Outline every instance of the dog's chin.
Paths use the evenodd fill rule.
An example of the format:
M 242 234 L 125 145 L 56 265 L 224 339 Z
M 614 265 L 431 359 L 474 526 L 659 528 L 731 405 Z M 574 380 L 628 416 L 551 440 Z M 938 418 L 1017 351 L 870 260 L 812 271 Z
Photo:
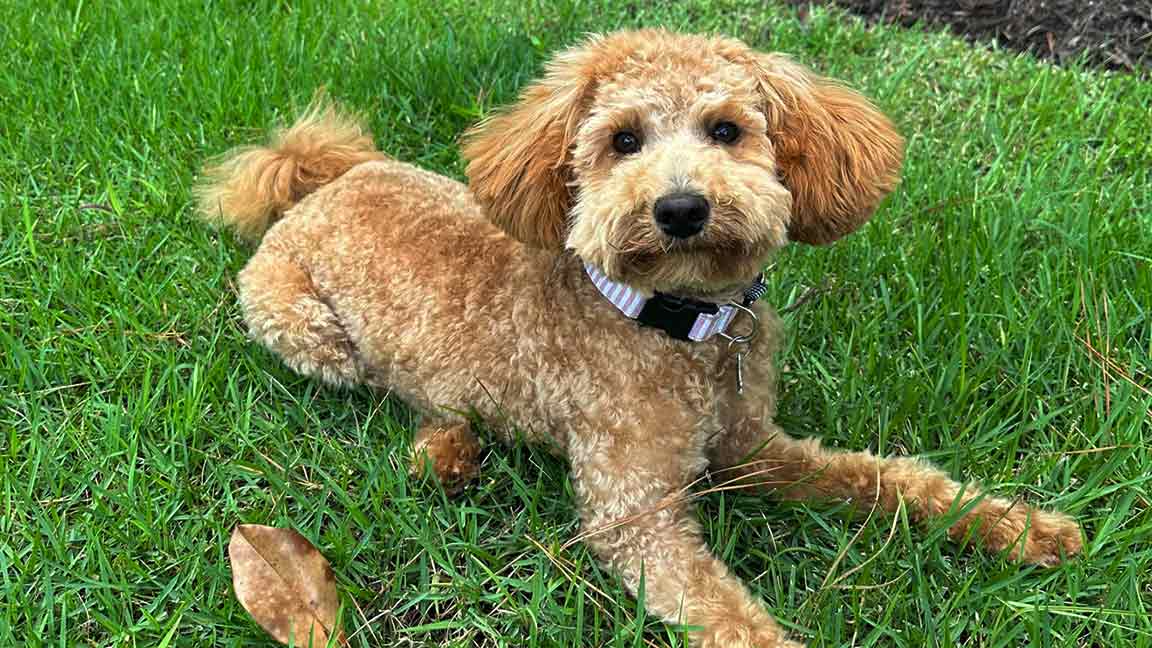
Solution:
M 746 244 L 738 245 L 720 245 L 703 240 L 695 241 L 690 239 L 671 242 L 659 249 L 632 252 L 618 256 L 616 267 L 616 279 L 643 290 L 673 294 L 709 300 L 724 298 L 739 293 L 751 283 L 762 269 L 774 246 Z

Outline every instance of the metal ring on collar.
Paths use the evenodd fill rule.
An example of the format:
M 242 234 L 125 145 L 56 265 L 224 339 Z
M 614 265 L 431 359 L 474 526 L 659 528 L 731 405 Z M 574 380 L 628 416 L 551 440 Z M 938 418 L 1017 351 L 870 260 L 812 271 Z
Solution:
M 736 309 L 738 315 L 741 313 L 747 314 L 750 318 L 750 328 L 745 334 L 737 335 L 731 335 L 726 331 L 722 331 L 718 334 L 723 338 L 729 341 L 729 347 L 741 344 L 750 344 L 756 337 L 758 333 L 759 319 L 755 312 L 748 307 L 732 300 L 728 305 Z M 734 316 L 732 321 L 729 325 L 730 328 L 738 317 Z

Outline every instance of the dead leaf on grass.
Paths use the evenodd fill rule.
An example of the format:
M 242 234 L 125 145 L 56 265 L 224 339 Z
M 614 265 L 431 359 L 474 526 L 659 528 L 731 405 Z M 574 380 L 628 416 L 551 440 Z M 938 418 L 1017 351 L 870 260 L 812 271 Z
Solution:
M 335 626 L 339 604 L 334 574 L 327 560 L 311 543 L 295 530 L 256 525 L 237 525 L 228 546 L 236 597 L 253 618 L 275 639 L 287 645 L 291 639 L 296 646 L 309 646 L 309 636 L 313 647 L 328 646 L 329 637 L 336 634 L 336 645 L 348 645 L 344 633 Z

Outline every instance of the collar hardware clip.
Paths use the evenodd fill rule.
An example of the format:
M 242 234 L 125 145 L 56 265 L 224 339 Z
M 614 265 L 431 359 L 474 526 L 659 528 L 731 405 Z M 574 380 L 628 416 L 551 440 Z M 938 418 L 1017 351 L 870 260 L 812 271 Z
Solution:
M 736 365 L 736 382 L 737 394 L 743 394 L 744 385 L 743 380 L 743 359 L 748 354 L 752 341 L 757 337 L 759 326 L 759 319 L 755 312 L 747 305 L 732 301 L 727 304 L 734 309 L 736 314 L 732 321 L 739 319 L 739 315 L 743 314 L 748 316 L 748 327 L 745 333 L 730 333 L 726 330 L 718 332 L 719 336 L 728 341 L 728 351 L 733 354 Z

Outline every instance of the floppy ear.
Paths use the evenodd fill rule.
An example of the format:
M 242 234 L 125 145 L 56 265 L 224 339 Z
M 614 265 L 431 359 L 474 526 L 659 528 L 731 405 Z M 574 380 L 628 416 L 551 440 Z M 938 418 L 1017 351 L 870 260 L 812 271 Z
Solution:
M 544 77 L 526 88 L 515 104 L 479 123 L 465 135 L 463 154 L 468 163 L 466 172 L 472 193 L 484 208 L 489 219 L 511 236 L 530 246 L 557 249 L 563 246 L 568 211 L 572 202 L 568 161 L 574 136 L 587 111 L 594 80 L 593 64 L 595 39 L 583 46 L 561 54 L 548 64 Z
M 898 183 L 903 154 L 903 140 L 890 121 L 864 97 L 834 81 L 818 76 L 782 55 L 757 55 L 754 64 L 765 97 L 770 139 L 774 142 L 781 179 L 793 196 L 792 220 L 789 225 L 789 239 L 812 244 L 826 244 L 850 233 L 867 221 L 881 200 Z

